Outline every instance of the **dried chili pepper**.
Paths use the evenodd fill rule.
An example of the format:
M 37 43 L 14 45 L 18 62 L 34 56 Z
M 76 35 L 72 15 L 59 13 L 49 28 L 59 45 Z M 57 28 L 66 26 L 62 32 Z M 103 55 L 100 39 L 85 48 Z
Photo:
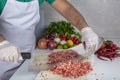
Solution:
M 111 61 L 115 58 L 120 57 L 119 51 L 116 51 L 119 49 L 116 44 L 114 44 L 111 40 L 107 40 L 103 42 L 103 44 L 99 50 L 95 52 L 95 56 L 96 54 L 98 58 L 105 61 L 109 61 L 106 59 L 104 58 L 107 58 L 111 60 Z M 104 48 L 103 46 L 104 44 Z

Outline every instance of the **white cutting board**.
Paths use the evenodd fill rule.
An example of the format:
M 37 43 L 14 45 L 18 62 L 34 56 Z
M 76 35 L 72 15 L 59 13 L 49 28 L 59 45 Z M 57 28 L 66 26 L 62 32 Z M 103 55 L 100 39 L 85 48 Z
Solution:
M 60 75 L 54 74 L 50 71 L 41 71 L 34 80 L 93 80 L 92 77 L 93 79 L 92 75 L 91 77 L 92 73 L 86 75 L 78 78 L 73 79 L 68 77 L 64 77 Z

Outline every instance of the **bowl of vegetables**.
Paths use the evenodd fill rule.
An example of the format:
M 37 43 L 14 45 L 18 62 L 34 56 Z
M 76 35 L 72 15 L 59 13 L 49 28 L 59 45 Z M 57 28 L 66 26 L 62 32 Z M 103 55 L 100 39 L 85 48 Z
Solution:
M 68 22 L 64 21 L 60 21 L 58 22 L 52 22 L 44 29 L 45 31 L 44 30 L 45 34 L 44 37 L 40 38 L 38 42 L 38 48 L 43 49 L 47 49 L 47 48 L 51 50 L 56 49 L 67 49 L 75 46 L 81 43 L 81 37 L 80 33 L 76 30 L 77 29 Z

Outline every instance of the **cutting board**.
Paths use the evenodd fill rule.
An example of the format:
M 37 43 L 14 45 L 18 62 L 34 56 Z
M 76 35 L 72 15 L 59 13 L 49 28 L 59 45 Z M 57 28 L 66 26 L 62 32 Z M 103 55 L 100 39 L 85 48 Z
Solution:
M 36 76 L 34 80 L 93 80 L 93 79 L 95 75 L 94 74 L 94 70 L 89 73 L 86 75 L 82 76 L 78 78 L 73 79 L 69 77 L 64 77 L 61 75 L 55 74 L 50 71 L 51 70 L 46 70 L 44 71 L 40 71 L 38 75 Z M 86 59 L 83 61 L 86 62 L 87 61 L 91 63 L 92 67 L 94 67 L 94 56 L 92 55 L 90 56 Z
M 50 71 L 41 71 L 34 80 L 93 80 L 92 73 L 90 73 L 84 76 L 77 78 L 73 79 L 68 77 L 64 77 L 60 75 L 54 74 Z

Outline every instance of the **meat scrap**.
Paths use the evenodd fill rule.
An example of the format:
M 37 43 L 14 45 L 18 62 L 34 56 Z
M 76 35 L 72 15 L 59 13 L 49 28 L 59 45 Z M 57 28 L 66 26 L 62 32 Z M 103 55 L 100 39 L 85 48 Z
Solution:
M 50 67 L 50 71 L 54 72 L 53 73 L 61 75 L 65 77 L 76 78 L 83 76 L 87 74 L 93 70 L 92 66 L 91 66 L 90 62 L 85 62 L 75 61 L 71 61 L 67 63 L 62 63 L 58 64 L 51 68 Z
M 78 53 L 72 50 L 66 50 L 64 51 L 52 52 L 49 56 L 48 64 L 53 64 L 58 62 L 62 62 L 68 60 L 78 57 Z

